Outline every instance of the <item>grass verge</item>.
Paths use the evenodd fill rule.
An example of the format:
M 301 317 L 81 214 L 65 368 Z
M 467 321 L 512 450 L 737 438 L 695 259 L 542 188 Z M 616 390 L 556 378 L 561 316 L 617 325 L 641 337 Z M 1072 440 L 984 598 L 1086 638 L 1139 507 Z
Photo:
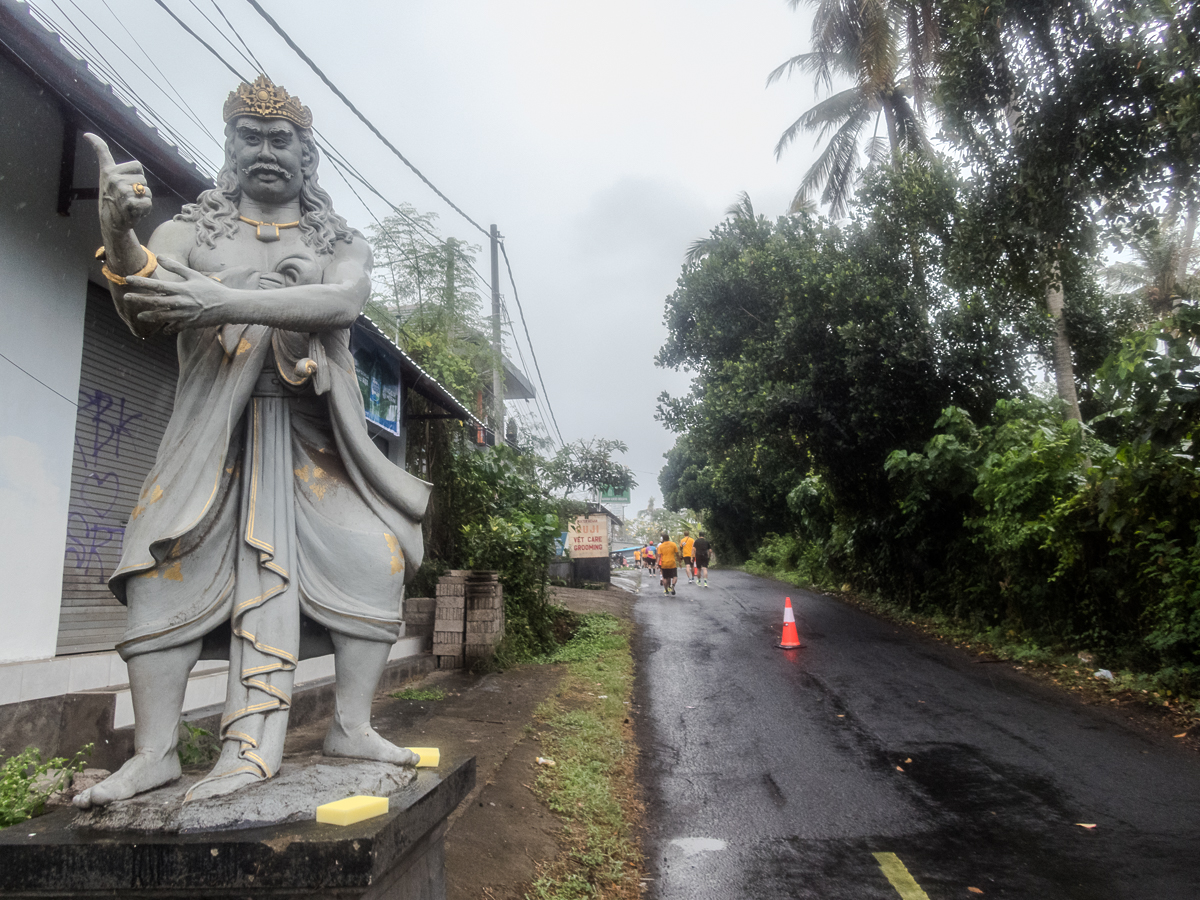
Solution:
M 440 688 L 424 689 L 409 688 L 403 690 L 392 692 L 389 696 L 395 699 L 403 700 L 424 701 L 437 701 L 444 700 L 446 696 L 445 691 Z
M 563 843 L 565 852 L 542 869 L 527 896 L 530 900 L 580 900 L 584 898 L 639 898 L 642 861 L 635 827 L 642 814 L 636 783 L 636 754 L 629 715 L 633 678 L 628 625 L 605 613 L 582 615 L 576 635 L 544 662 L 566 663 L 568 672 L 557 695 L 541 704 L 535 715 L 542 749 L 556 765 L 540 768 L 535 788 L 544 803 L 564 821 Z

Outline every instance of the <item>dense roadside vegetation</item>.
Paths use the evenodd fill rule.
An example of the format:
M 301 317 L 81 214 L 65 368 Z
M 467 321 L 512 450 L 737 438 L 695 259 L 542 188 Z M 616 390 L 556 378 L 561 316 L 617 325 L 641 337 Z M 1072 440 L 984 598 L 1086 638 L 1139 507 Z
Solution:
M 900 140 L 876 155 L 853 196 L 823 194 L 849 212 L 835 223 L 804 210 L 770 223 L 744 197 L 709 237 L 695 244 L 665 311 L 669 334 L 658 363 L 696 373 L 690 395 L 660 398 L 660 418 L 680 435 L 659 478 L 668 507 L 702 509 L 709 534 L 726 562 L 752 558 L 763 570 L 793 572 L 811 584 L 852 589 L 978 632 L 1002 633 L 1013 645 L 1091 651 L 1106 668 L 1154 674 L 1154 685 L 1195 698 L 1200 692 L 1200 469 L 1193 437 L 1200 422 L 1200 319 L 1192 265 L 1200 127 L 1194 87 L 1200 80 L 1200 8 L 1195 4 L 966 3 L 929 5 L 923 42 L 910 43 L 900 3 L 859 7 L 893 9 L 893 88 L 917 100 L 916 63 L 942 140 Z M 863 45 L 829 40 L 852 30 L 814 33 L 814 44 L 851 61 Z M 823 4 L 826 23 L 855 13 Z M 821 59 L 805 55 L 795 67 L 816 72 Z

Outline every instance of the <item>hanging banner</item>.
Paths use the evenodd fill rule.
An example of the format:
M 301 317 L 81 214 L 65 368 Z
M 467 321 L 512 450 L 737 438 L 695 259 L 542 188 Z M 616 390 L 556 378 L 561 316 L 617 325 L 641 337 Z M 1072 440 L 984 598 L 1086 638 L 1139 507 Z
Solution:
M 400 385 L 398 376 L 384 355 L 362 346 L 354 353 L 357 377 L 363 400 L 366 420 L 395 435 L 400 435 Z
M 579 516 L 569 526 L 567 550 L 572 559 L 608 557 L 609 553 L 608 530 L 608 517 L 603 515 L 596 516 Z

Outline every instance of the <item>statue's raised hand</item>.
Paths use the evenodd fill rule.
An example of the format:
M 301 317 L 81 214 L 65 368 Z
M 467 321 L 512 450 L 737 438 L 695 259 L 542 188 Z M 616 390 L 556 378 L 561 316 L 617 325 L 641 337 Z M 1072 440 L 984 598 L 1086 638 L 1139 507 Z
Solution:
M 93 147 L 99 163 L 99 210 L 102 231 L 107 241 L 110 235 L 125 233 L 134 228 L 152 209 L 152 196 L 141 163 L 135 160 L 119 164 L 115 162 L 106 142 L 95 134 L 85 132 L 84 137 Z

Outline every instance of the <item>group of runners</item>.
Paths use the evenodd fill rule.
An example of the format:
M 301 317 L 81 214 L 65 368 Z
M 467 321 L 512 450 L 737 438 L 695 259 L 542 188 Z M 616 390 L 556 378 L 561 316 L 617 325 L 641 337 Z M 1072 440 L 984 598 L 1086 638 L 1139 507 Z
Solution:
M 703 532 L 694 540 L 690 535 L 689 529 L 685 529 L 678 544 L 671 540 L 667 531 L 661 534 L 662 541 L 656 546 L 649 543 L 634 553 L 638 567 L 646 567 L 652 575 L 658 570 L 665 595 L 675 595 L 679 567 L 685 568 L 688 584 L 695 582 L 699 586 L 708 587 L 708 568 L 712 549 Z

